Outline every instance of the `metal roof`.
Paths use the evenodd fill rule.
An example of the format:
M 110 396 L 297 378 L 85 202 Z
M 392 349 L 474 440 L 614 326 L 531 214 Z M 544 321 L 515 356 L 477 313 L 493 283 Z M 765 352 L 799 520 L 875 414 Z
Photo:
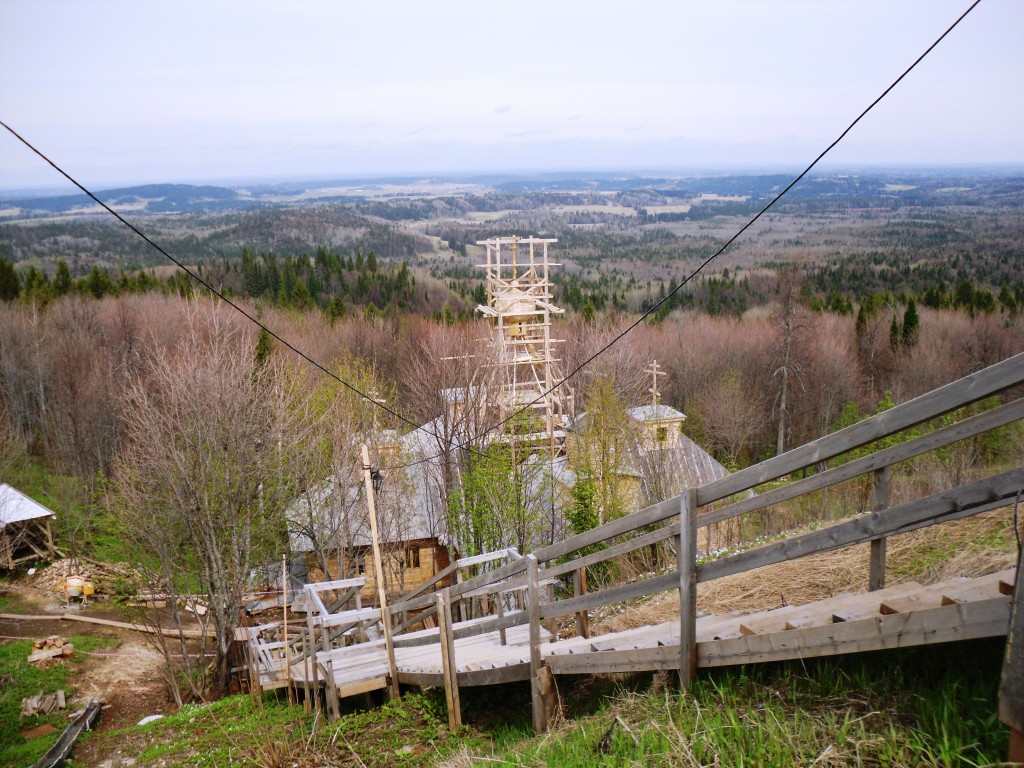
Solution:
M 656 405 L 648 405 L 636 407 L 627 410 L 627 414 L 635 420 L 641 422 L 686 419 L 685 415 L 681 412 L 669 406 L 662 404 Z
M 11 523 L 47 517 L 56 517 L 55 513 L 9 485 L 5 483 L 0 485 L 0 528 Z

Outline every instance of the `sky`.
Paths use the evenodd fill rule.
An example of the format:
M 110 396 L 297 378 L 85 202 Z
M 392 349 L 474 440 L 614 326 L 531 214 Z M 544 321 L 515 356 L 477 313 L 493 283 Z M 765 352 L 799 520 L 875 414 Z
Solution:
M 429 1 L 233 2 L 145 2 L 6 0 L 0 6 L 0 118 L 88 187 L 154 182 L 203 182 L 578 170 L 605 171 L 800 170 L 828 144 L 969 6 L 968 0 L 713 0 Z M 829 156 L 832 166 L 1024 164 L 1024 1 L 985 0 Z M 0 128 L 0 189 L 68 187 L 55 171 Z

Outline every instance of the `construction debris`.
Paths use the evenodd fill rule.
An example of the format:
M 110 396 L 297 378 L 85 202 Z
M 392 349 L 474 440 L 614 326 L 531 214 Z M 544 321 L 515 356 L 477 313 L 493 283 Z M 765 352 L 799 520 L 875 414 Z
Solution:
M 30 664 L 39 662 L 48 659 L 60 657 L 69 657 L 73 655 L 74 649 L 73 645 L 57 635 L 53 635 L 43 640 L 38 640 L 33 643 L 33 650 L 27 660 Z
M 98 700 L 89 700 L 84 709 L 74 715 L 74 721 L 66 729 L 51 749 L 41 758 L 36 762 L 32 764 L 31 768 L 57 768 L 65 763 L 82 731 L 90 728 L 100 714 L 102 702 Z
M 59 690 L 49 694 L 47 694 L 41 691 L 33 696 L 23 699 L 21 703 L 21 715 L 23 718 L 41 714 L 48 714 L 58 710 L 62 710 L 67 708 L 65 690 Z
M 49 566 L 38 571 L 32 581 L 34 587 L 65 597 L 65 586 L 70 580 L 75 578 L 90 582 L 95 588 L 97 594 L 111 595 L 115 593 L 115 585 L 126 581 L 136 585 L 142 581 L 141 576 L 133 569 L 125 565 L 100 562 L 80 556 L 74 559 L 68 558 L 56 561 Z

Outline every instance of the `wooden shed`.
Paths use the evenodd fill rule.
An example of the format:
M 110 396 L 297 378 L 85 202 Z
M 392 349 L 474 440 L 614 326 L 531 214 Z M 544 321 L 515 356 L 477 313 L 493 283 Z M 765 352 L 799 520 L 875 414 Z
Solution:
M 12 569 L 22 563 L 36 559 L 47 559 L 55 555 L 52 535 L 51 524 L 56 514 L 8 484 L 0 484 L 0 567 Z

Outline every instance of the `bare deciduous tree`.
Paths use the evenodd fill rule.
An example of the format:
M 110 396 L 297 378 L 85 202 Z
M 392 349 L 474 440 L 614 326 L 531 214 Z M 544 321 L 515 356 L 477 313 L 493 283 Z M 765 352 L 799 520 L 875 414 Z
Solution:
M 215 689 L 225 690 L 229 678 L 228 653 L 238 623 L 252 567 L 274 559 L 280 550 L 284 507 L 294 494 L 290 484 L 283 481 L 299 430 L 295 428 L 296 401 L 303 396 L 272 361 L 254 367 L 252 335 L 244 333 L 233 318 L 219 311 L 192 307 L 188 314 L 188 330 L 178 347 L 154 350 L 147 375 L 131 377 L 124 400 L 127 441 L 117 466 L 116 476 L 120 490 L 119 518 L 138 559 L 151 565 L 173 596 L 200 590 L 206 597 L 216 639 Z

